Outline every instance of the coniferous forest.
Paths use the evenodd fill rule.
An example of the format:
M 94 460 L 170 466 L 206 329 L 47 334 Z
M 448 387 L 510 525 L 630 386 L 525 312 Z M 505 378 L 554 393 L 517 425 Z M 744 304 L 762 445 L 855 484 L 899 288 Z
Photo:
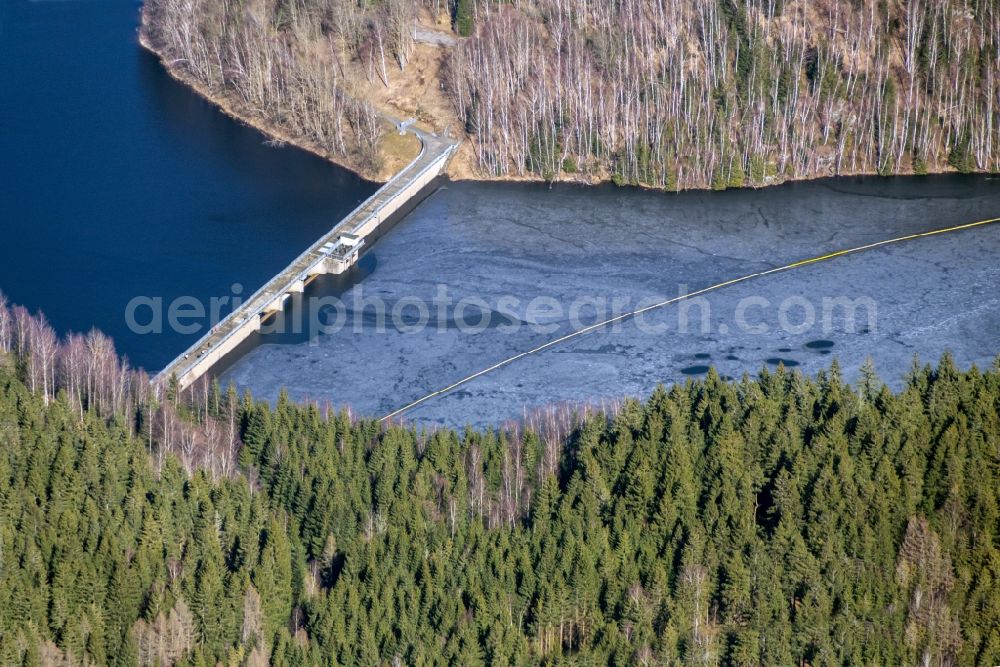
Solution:
M 891 393 L 868 367 L 857 387 L 844 384 L 836 365 L 812 379 L 781 369 L 727 384 L 716 375 L 621 404 L 609 413 L 548 411 L 522 427 L 493 432 L 418 431 L 282 400 L 273 406 L 212 387 L 149 396 L 145 376 L 123 367 L 99 335 L 56 341 L 44 321 L 3 306 L 0 318 L 0 663 L 6 665 L 329 665 L 534 664 L 557 665 L 995 665 L 1000 651 L 1000 369 L 962 371 L 946 356 L 934 367 L 915 364 L 901 393 Z M 231 466 L 216 463 L 231 450 Z

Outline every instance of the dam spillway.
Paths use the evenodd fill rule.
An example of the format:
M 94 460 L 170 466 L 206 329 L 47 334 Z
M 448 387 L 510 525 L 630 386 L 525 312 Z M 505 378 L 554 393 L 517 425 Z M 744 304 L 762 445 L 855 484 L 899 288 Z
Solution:
M 343 273 L 357 261 L 366 240 L 389 218 L 441 174 L 459 144 L 409 127 L 421 141 L 421 150 L 417 157 L 361 204 L 211 329 L 194 344 L 165 366 L 153 379 L 154 383 L 162 383 L 174 377 L 180 390 L 189 387 L 247 338 L 260 329 L 265 319 L 282 310 L 286 301 L 292 294 L 304 291 L 306 285 L 319 275 Z

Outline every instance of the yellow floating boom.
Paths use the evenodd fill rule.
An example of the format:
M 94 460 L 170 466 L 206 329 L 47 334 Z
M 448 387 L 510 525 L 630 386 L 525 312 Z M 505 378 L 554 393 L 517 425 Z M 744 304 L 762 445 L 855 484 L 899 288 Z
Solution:
M 593 324 L 512 356 L 463 378 L 443 388 L 428 394 L 382 417 L 380 421 L 388 421 L 435 397 L 445 394 L 464 384 L 523 358 L 543 351 L 577 337 L 615 323 L 700 295 L 753 279 L 826 261 L 839 257 L 911 240 L 974 228 L 1000 222 L 999 217 L 990 219 L 892 238 L 873 243 L 837 251 L 798 261 L 778 267 L 727 280 L 693 292 L 669 299 Z

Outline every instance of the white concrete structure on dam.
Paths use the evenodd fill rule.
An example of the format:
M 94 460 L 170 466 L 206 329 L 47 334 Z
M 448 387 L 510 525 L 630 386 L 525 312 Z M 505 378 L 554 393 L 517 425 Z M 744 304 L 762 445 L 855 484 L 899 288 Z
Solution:
M 164 382 L 174 375 L 181 390 L 190 386 L 249 336 L 260 329 L 263 321 L 274 313 L 281 311 L 292 294 L 303 292 L 306 286 L 319 275 L 343 273 L 356 262 L 367 237 L 439 175 L 456 149 L 457 144 L 409 127 L 421 140 L 421 151 L 414 160 L 250 297 L 187 350 L 171 362 L 154 377 L 154 382 Z

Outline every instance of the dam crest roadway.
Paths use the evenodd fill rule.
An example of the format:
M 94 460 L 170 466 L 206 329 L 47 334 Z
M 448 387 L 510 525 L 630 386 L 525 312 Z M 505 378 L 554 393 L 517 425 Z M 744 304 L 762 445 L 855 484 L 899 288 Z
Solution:
M 251 335 L 259 330 L 266 319 L 281 311 L 292 294 L 303 292 L 306 285 L 320 275 L 343 273 L 356 262 L 367 237 L 371 236 L 392 214 L 399 210 L 444 171 L 444 167 L 457 148 L 458 143 L 413 127 L 411 122 L 396 122 L 395 126 L 401 133 L 413 132 L 421 142 L 421 149 L 417 157 L 277 274 L 190 347 L 163 368 L 153 379 L 153 383 L 162 383 L 175 376 L 179 390 L 189 387 Z

